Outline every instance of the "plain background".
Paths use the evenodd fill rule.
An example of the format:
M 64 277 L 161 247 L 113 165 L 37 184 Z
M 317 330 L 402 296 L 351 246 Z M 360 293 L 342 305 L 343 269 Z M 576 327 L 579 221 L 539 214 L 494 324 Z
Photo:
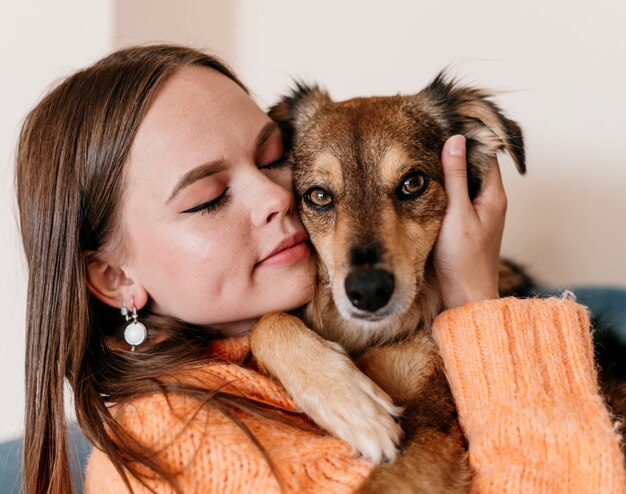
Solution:
M 0 265 L 0 312 L 4 318 L 0 348 L 0 441 L 22 433 L 25 288 L 25 268 L 18 236 L 13 186 L 14 150 L 22 118 L 48 89 L 63 76 L 122 46 L 159 41 L 184 43 L 221 54 L 247 83 L 261 106 L 267 106 L 289 87 L 292 76 L 321 84 L 337 99 L 360 95 L 416 93 L 444 66 L 466 82 L 503 91 L 496 100 L 525 130 L 529 171 L 526 177 L 517 176 L 509 159 L 501 160 L 510 203 L 502 253 L 529 266 L 534 275 L 551 287 L 575 284 L 603 284 L 626 285 L 626 138 L 626 36 L 623 29 L 626 18 L 626 3 L 621 0 L 534 0 L 414 1 L 408 0 L 364 1 L 226 0 L 222 1 L 110 0 L 28 0 L 4 3 L 0 10 L 0 49 L 3 57 L 0 84 Z

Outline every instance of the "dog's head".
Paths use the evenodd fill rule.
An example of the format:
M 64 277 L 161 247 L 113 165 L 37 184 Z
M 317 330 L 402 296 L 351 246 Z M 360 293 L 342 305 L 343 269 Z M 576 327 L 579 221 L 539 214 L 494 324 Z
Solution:
M 467 140 L 468 172 L 470 195 L 475 196 L 496 152 L 504 150 L 510 154 L 520 173 L 525 171 L 522 133 L 517 124 L 506 118 L 483 90 L 461 86 L 439 75 L 430 85 L 416 95 L 360 98 L 335 103 L 322 89 L 300 85 L 270 110 L 270 116 L 279 123 L 294 167 L 294 187 L 302 220 L 321 260 L 322 278 L 329 283 L 334 302 L 343 317 L 375 326 L 402 315 L 415 303 L 417 295 L 424 289 L 429 256 L 434 245 L 447 204 L 439 155 L 447 138 L 454 134 L 464 134 Z

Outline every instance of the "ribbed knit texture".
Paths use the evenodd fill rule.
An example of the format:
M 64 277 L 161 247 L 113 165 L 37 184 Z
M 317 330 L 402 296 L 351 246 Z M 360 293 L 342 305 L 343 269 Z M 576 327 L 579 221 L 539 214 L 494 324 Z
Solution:
M 623 461 L 609 416 L 598 393 L 588 322 L 585 310 L 571 301 L 506 299 L 469 305 L 442 313 L 435 322 L 434 333 L 444 359 L 462 422 L 470 443 L 470 459 L 474 474 L 473 493 L 623 493 L 626 483 Z M 263 455 L 243 432 L 220 412 L 206 407 L 199 411 L 195 401 L 171 395 L 168 400 L 156 393 L 116 408 L 114 412 L 122 424 L 143 443 L 158 447 L 161 459 L 179 472 L 180 485 L 185 493 L 252 493 L 273 494 L 281 490 Z M 247 413 L 236 412 L 269 452 L 284 482 L 284 493 L 350 493 L 371 472 L 371 464 L 353 455 L 348 444 L 327 435 L 320 435 Z M 212 348 L 211 357 L 236 362 L 200 367 L 183 378 L 213 389 L 229 382 L 223 389 L 295 412 L 294 403 L 279 384 L 252 369 L 235 364 L 243 361 L 249 350 L 247 338 L 223 340 Z M 95 449 L 87 467 L 86 494 L 126 493 L 125 486 L 105 455 Z M 166 484 L 155 480 L 152 484 L 158 493 L 172 492 Z M 149 491 L 132 481 L 136 493 Z
M 116 408 L 114 412 L 117 419 L 141 442 L 160 450 L 159 458 L 175 471 L 182 472 L 178 477 L 183 493 L 198 494 L 281 493 L 279 485 L 264 456 L 242 430 L 221 412 L 206 406 L 199 410 L 195 400 L 172 394 L 167 401 L 162 394 L 153 394 Z M 351 493 L 369 473 L 372 467 L 366 460 L 356 457 L 347 443 L 323 433 L 311 432 L 246 412 L 239 411 L 234 414 L 244 422 L 268 452 L 284 482 L 284 493 Z M 178 380 L 240 395 L 272 405 L 289 412 L 298 412 L 294 403 L 278 383 L 253 369 L 241 367 L 234 362 L 214 365 L 207 365 L 186 373 Z M 128 492 L 119 476 L 105 455 L 95 448 L 88 463 L 85 490 L 87 494 L 103 494 Z M 220 341 L 212 347 L 210 358 L 242 363 L 249 352 L 249 338 L 238 338 Z M 174 492 L 164 481 L 155 481 L 150 484 L 160 493 Z M 135 493 L 150 492 L 134 479 L 132 485 Z M 302 416 L 301 422 L 310 425 L 309 420 Z
M 584 308 L 569 300 L 504 299 L 472 304 L 444 312 L 435 321 L 433 332 L 442 355 L 461 421 L 470 446 L 470 462 L 473 470 L 472 493 L 624 493 L 626 484 L 624 461 L 619 446 L 620 437 L 616 434 L 598 389 L 588 317 Z

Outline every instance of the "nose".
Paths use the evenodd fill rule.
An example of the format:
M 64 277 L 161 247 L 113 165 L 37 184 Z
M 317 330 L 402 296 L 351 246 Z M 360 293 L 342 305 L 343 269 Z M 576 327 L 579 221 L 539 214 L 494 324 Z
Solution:
M 351 266 L 356 266 L 371 265 L 379 262 L 382 256 L 382 247 L 376 242 L 369 242 L 353 247 L 350 253 L 350 262 Z
M 394 275 L 388 271 L 369 267 L 361 267 L 354 270 L 348 275 L 345 281 L 345 288 L 347 296 L 354 307 L 369 312 L 373 312 L 385 306 L 389 301 L 393 293 L 395 285 Z
M 251 211 L 253 224 L 258 227 L 265 225 L 275 218 L 285 215 L 294 209 L 294 199 L 290 184 L 289 185 L 278 183 L 260 172 L 261 179 L 250 186 L 253 191 L 252 198 Z

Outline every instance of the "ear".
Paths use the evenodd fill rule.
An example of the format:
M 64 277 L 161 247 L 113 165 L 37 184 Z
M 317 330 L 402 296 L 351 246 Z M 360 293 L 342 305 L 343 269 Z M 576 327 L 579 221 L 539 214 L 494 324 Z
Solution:
M 467 146 L 468 178 L 471 198 L 475 197 L 481 187 L 482 180 L 491 165 L 492 160 L 498 151 L 506 151 L 511 157 L 519 173 L 523 175 L 526 171 L 524 143 L 522 132 L 518 124 L 504 116 L 500 108 L 489 99 L 493 95 L 484 89 L 462 86 L 455 81 L 447 78 L 444 71 L 438 75 L 420 95 L 427 97 L 438 109 L 437 120 L 443 123 L 447 136 L 460 133 L 466 137 Z
M 101 302 L 115 308 L 120 308 L 125 302 L 128 307 L 135 307 L 139 310 L 145 306 L 148 300 L 148 295 L 145 289 L 126 275 L 123 269 L 111 265 L 106 261 L 99 258 L 98 253 L 92 252 L 85 253 L 86 261 L 87 286 L 90 293 Z
M 296 82 L 295 88 L 288 94 L 282 97 L 279 102 L 269 109 L 268 114 L 271 119 L 278 123 L 283 137 L 284 145 L 286 150 L 291 150 L 295 141 L 297 133 L 305 129 L 314 116 L 318 112 L 323 108 L 325 104 L 332 102 L 327 92 L 322 90 L 316 85 L 310 86 L 301 82 Z

